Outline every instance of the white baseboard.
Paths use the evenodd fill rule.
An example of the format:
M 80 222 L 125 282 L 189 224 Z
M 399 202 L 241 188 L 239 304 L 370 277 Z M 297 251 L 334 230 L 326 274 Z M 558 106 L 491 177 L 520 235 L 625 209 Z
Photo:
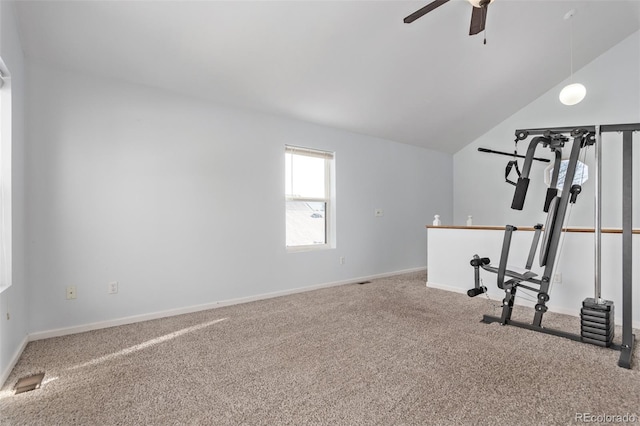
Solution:
M 553 312 L 578 317 L 580 316 L 580 309 L 569 309 L 565 307 L 551 305 L 547 305 L 549 309 L 549 312 Z M 437 283 L 429 282 L 427 280 L 426 286 L 430 288 L 440 289 L 457 293 L 466 294 L 466 291 L 458 287 L 449 286 Z M 515 305 L 524 306 L 534 308 L 536 302 L 516 298 Z M 622 325 L 622 317 L 615 317 L 614 321 L 616 325 Z M 640 322 L 636 321 L 632 321 L 632 328 L 640 329 Z
M 14 353 L 10 361 L 0 377 L 0 387 L 4 386 L 4 384 L 8 378 L 11 372 L 17 363 L 25 348 L 29 341 L 29 336 L 25 336 L 23 340 L 19 346 Z
M 466 294 L 466 291 L 458 287 L 450 286 L 442 284 L 427 281 L 426 284 L 427 287 L 432 288 L 444 290 L 462 294 Z
M 425 267 L 415 268 L 379 274 L 339 281 L 319 284 L 257 295 L 214 302 L 198 305 L 161 311 L 86 324 L 42 331 L 30 333 L 28 337 L 29 341 L 34 341 L 49 338 L 62 336 L 128 324 L 174 316 L 207 310 L 228 306 L 278 297 L 309 291 L 354 283 L 408 273 L 426 271 Z

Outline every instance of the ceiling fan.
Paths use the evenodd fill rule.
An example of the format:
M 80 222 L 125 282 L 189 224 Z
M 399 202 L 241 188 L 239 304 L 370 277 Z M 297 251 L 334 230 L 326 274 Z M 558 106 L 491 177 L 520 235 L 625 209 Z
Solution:
M 494 0 L 467 0 L 473 5 L 469 35 L 474 35 L 482 32 L 485 28 L 488 6 Z M 435 0 L 403 19 L 405 23 L 410 23 L 430 12 L 440 6 L 448 2 L 450 0 Z

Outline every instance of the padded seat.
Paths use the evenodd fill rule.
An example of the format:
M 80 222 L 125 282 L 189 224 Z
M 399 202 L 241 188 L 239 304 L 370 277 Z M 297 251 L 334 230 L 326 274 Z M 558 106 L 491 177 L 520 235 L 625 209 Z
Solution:
M 529 270 L 522 268 L 507 265 L 507 268 L 505 270 L 505 276 L 512 278 L 514 278 L 519 281 L 528 281 L 529 279 L 537 276 L 537 274 Z M 482 265 L 482 268 L 490 272 L 498 274 L 499 267 L 494 265 L 488 264 L 490 265 Z

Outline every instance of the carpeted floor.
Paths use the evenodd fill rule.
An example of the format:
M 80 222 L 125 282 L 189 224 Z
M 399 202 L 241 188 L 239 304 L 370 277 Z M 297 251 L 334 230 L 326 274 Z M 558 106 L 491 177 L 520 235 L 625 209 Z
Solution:
M 617 367 L 618 352 L 526 330 L 479 323 L 483 313 L 499 313 L 499 303 L 425 287 L 425 274 L 408 274 L 374 281 L 364 285 L 347 285 L 212 310 L 30 343 L 0 393 L 0 425 L 183 425 L 256 424 L 272 425 L 329 424 L 363 425 L 488 424 L 506 425 L 575 424 L 577 412 L 594 415 L 633 415 L 640 416 L 640 362 L 636 348 L 632 371 Z M 19 377 L 45 371 L 44 385 L 35 391 L 14 395 L 12 389 Z M 547 313 L 544 325 L 578 332 L 580 319 Z M 531 309 L 517 307 L 518 319 L 529 321 L 533 315 Z

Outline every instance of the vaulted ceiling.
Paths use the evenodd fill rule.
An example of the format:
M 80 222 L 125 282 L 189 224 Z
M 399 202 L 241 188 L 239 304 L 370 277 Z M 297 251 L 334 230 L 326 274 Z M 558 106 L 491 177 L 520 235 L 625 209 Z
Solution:
M 463 147 L 570 75 L 569 23 L 562 18 L 571 9 L 578 11 L 573 19 L 574 66 L 577 70 L 640 28 L 640 1 L 590 1 L 497 0 L 490 5 L 486 28 L 487 45 L 483 45 L 483 34 L 468 36 L 472 6 L 465 0 L 452 0 L 411 24 L 403 24 L 403 18 L 432 0 L 408 1 L 39 1 L 22 0 L 16 6 L 21 38 L 28 60 L 201 97 L 222 104 L 261 111 L 451 153 Z

